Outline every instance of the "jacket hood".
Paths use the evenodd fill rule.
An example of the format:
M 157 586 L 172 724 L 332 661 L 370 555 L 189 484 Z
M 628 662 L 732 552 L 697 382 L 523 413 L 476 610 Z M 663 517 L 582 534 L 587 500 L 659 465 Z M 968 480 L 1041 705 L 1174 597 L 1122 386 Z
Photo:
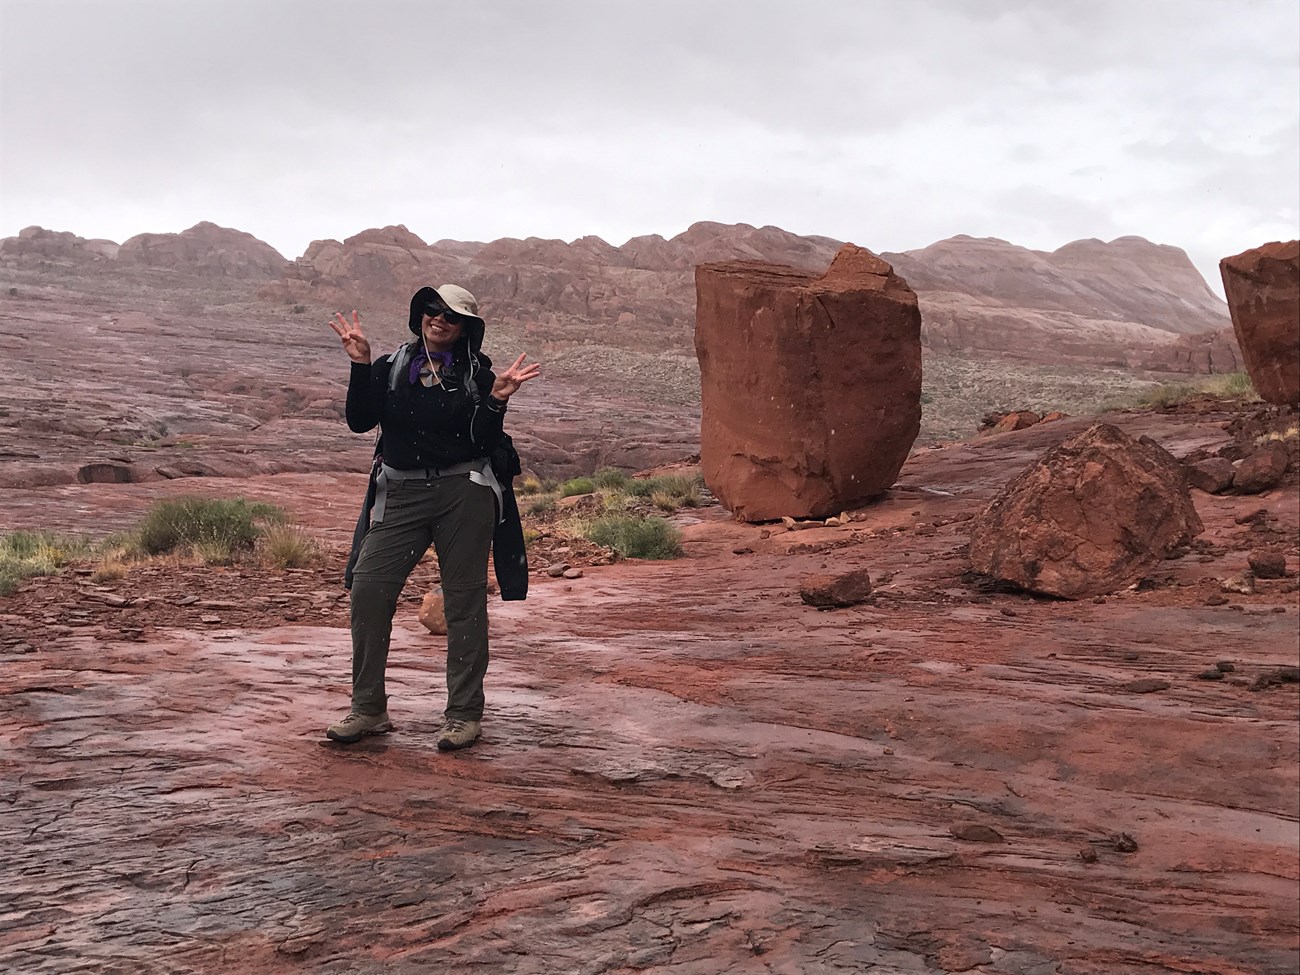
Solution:
M 413 296 L 410 303 L 410 315 L 408 323 L 410 331 L 418 337 L 421 333 L 423 311 L 428 305 L 433 304 L 445 307 L 447 304 L 433 287 L 426 286 L 419 289 Z M 457 312 L 466 322 L 458 345 L 466 343 L 470 354 L 477 355 L 481 352 L 485 331 L 485 321 L 480 317 Z

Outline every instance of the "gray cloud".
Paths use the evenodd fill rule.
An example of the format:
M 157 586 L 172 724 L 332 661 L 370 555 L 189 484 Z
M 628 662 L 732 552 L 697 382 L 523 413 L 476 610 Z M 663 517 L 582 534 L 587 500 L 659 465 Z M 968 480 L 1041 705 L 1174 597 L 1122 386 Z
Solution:
M 32 223 L 120 240 L 137 232 L 179 230 L 203 218 L 248 230 L 294 257 L 313 239 L 400 221 L 427 239 L 601 235 L 615 243 L 639 233 L 673 234 L 699 219 L 768 223 L 898 251 L 963 231 L 1049 250 L 1073 239 L 1133 233 L 1187 248 L 1217 288 L 1217 257 L 1296 231 L 1300 192 L 1296 121 L 1300 113 L 1300 7 L 1291 0 L 1092 0 L 1086 3 L 816 0 L 797 6 L 775 0 L 479 2 L 302 2 L 298 0 L 1 0 L 0 13 L 0 236 Z

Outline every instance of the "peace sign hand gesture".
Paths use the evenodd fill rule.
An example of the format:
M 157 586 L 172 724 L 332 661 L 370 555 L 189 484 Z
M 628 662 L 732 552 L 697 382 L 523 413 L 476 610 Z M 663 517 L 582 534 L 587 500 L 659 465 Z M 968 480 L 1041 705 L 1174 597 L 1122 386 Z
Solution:
M 368 340 L 362 332 L 360 319 L 357 310 L 352 311 L 352 324 L 348 322 L 341 312 L 336 314 L 336 320 L 329 320 L 329 325 L 341 339 L 343 349 L 352 361 L 363 364 L 369 364 L 371 360 L 371 348 Z
M 526 354 L 521 354 L 511 366 L 496 376 L 490 395 L 497 400 L 504 401 L 520 389 L 523 383 L 539 376 L 540 372 L 540 363 L 536 362 L 525 364 Z

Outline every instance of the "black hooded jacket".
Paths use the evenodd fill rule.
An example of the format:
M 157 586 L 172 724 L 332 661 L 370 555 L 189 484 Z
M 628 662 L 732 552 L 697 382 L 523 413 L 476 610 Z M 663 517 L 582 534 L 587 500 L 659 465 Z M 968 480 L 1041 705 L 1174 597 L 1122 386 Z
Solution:
M 380 426 L 367 494 L 354 533 L 352 549 L 345 573 L 345 587 L 351 588 L 353 572 L 374 504 L 378 469 L 384 462 L 397 469 L 444 467 L 487 456 L 502 489 L 503 511 L 493 537 L 493 562 L 503 601 L 526 599 L 528 573 L 522 526 L 513 489 L 513 478 L 520 473 L 520 461 L 510 438 L 503 430 L 504 405 L 489 398 L 495 377 L 488 356 L 481 351 L 484 329 L 481 319 L 470 319 L 455 347 L 451 378 L 432 388 L 410 382 L 404 373 L 421 345 L 414 341 L 370 364 L 353 363 L 346 403 L 346 417 L 350 430 L 363 433 Z M 409 327 L 418 337 L 425 307 L 441 302 L 435 290 L 425 286 L 411 299 Z

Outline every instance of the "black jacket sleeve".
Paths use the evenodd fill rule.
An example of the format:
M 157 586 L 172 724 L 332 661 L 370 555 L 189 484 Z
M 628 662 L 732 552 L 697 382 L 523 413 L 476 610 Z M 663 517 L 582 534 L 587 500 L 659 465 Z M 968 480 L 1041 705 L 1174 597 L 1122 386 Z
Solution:
M 380 423 L 391 361 L 390 357 L 386 356 L 369 364 L 352 362 L 345 405 L 345 417 L 349 429 L 359 434 L 372 430 Z
M 477 394 L 474 398 L 475 406 L 471 419 L 471 439 L 475 444 L 484 445 L 490 452 L 500 442 L 503 430 L 503 422 L 507 404 L 491 398 L 490 393 L 496 379 L 488 359 L 487 365 L 476 372 L 474 378 Z

